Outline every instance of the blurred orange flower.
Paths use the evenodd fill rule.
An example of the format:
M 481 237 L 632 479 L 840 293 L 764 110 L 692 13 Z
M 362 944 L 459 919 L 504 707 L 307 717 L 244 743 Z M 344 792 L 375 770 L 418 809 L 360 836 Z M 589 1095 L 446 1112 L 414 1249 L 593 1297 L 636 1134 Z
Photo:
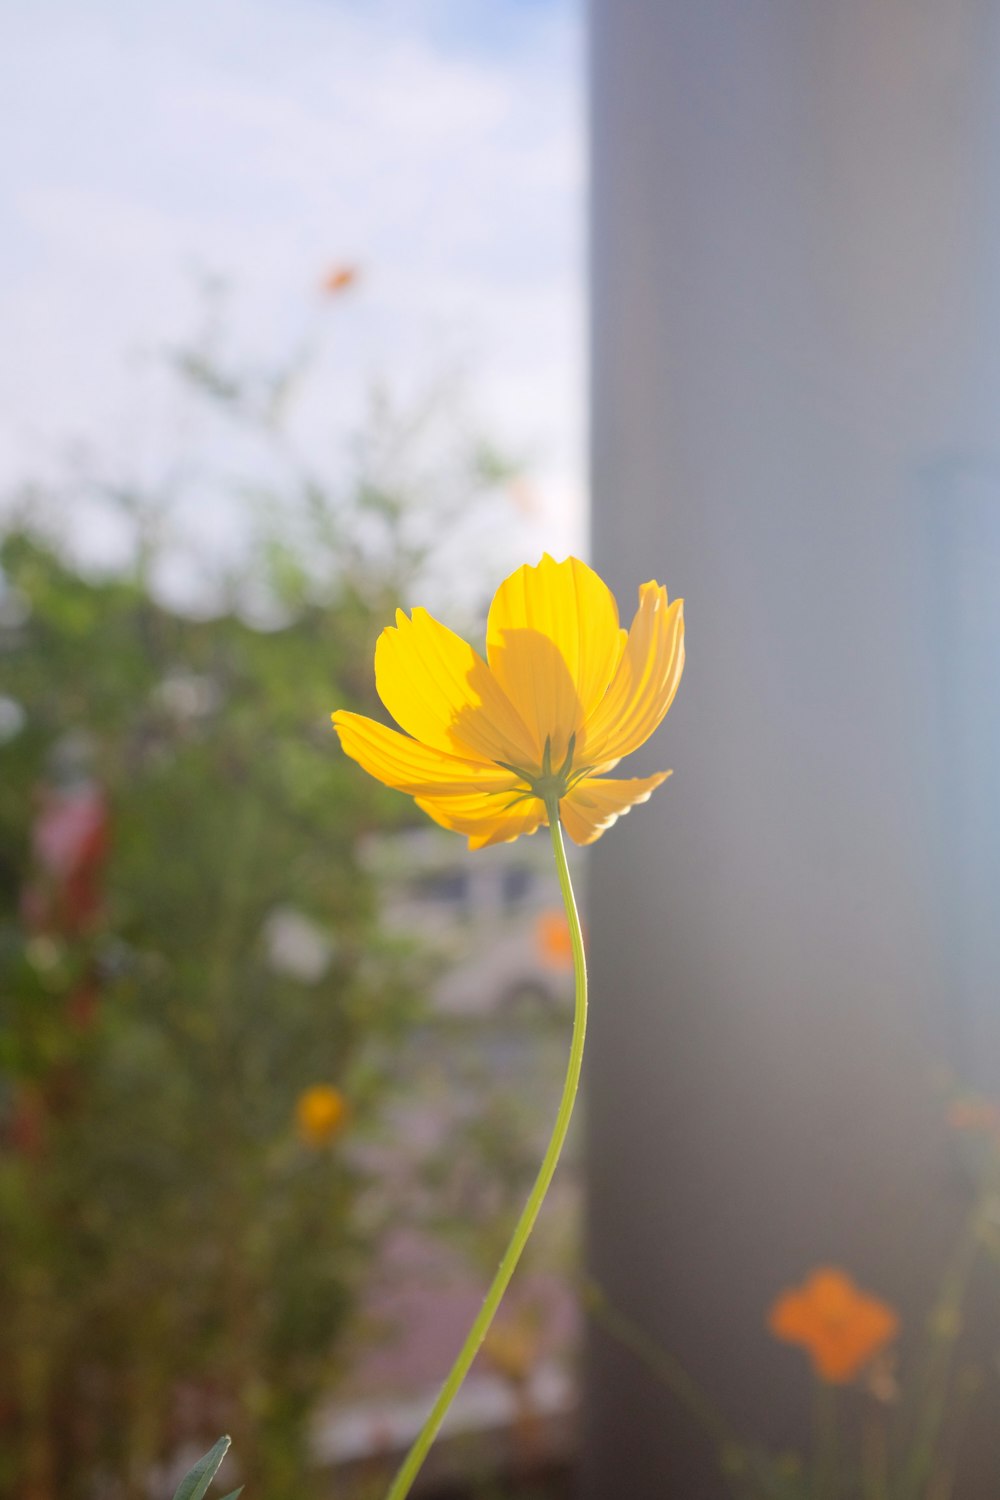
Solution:
M 963 1096 L 953 1100 L 948 1107 L 947 1122 L 951 1128 L 960 1131 L 981 1134 L 1000 1136 L 1000 1107 L 993 1101 L 977 1096 Z
M 552 909 L 541 912 L 537 920 L 535 934 L 538 951 L 544 964 L 552 969 L 571 971 L 573 967 L 573 953 L 571 937 L 568 921 L 562 911 Z
M 899 1322 L 895 1310 L 878 1298 L 860 1291 L 848 1274 L 836 1267 L 823 1267 L 815 1270 L 800 1288 L 786 1290 L 773 1304 L 768 1315 L 768 1328 L 777 1339 L 803 1346 L 809 1352 L 816 1375 L 827 1383 L 844 1384 L 851 1382 L 898 1333 Z
M 527 517 L 534 517 L 539 515 L 542 508 L 539 495 L 535 487 L 526 479 L 522 476 L 516 476 L 509 483 L 507 493 L 512 503 L 519 513 Z
M 326 294 L 335 295 L 351 288 L 356 284 L 360 276 L 360 268 L 353 265 L 338 265 L 331 268 L 322 279 L 321 290 Z
M 345 1097 L 339 1089 L 330 1085 L 319 1084 L 306 1089 L 299 1097 L 296 1104 L 296 1121 L 299 1134 L 306 1145 L 319 1148 L 329 1143 L 339 1134 L 346 1124 L 349 1116 L 349 1106 Z

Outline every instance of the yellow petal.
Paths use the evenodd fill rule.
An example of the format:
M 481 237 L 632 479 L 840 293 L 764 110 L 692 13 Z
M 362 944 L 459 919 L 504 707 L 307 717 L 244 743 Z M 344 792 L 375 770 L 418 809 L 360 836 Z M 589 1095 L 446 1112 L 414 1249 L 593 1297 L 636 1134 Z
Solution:
M 620 759 L 642 745 L 662 721 L 676 693 L 684 665 L 683 600 L 668 604 L 666 589 L 652 582 L 640 586 L 639 606 L 631 626 L 623 656 L 607 692 L 583 728 L 575 763 L 597 765 Z
M 337 711 L 332 718 L 345 752 L 359 763 L 364 769 L 387 785 L 414 794 L 435 795 L 476 789 L 514 795 L 523 784 L 511 772 L 481 761 L 469 761 L 424 745 L 366 717 L 345 711 Z
M 584 778 L 560 801 L 560 818 L 569 836 L 580 846 L 592 843 L 623 814 L 633 806 L 646 801 L 654 790 L 672 773 L 668 771 L 646 777 L 620 780 L 597 778 Z
M 571 736 L 578 733 L 588 715 L 597 707 L 612 679 L 625 645 L 614 597 L 596 573 L 574 557 L 559 563 L 546 554 L 537 567 L 523 566 L 502 583 L 491 604 L 487 628 L 487 653 L 490 669 L 532 734 L 536 765 L 540 766 L 546 739 L 550 741 L 552 766 L 559 768 L 565 759 Z
M 400 726 L 422 743 L 462 758 L 522 764 L 533 753 L 533 739 L 480 655 L 467 643 L 421 608 L 414 608 L 411 619 L 401 610 L 397 611 L 396 625 L 385 628 L 379 638 L 375 654 L 376 685 L 382 702 Z
M 485 793 L 472 793 L 460 796 L 416 797 L 417 805 L 443 827 L 466 835 L 473 850 L 493 844 L 512 841 L 523 834 L 532 834 L 541 826 L 547 826 L 547 816 L 544 804 L 538 798 Z

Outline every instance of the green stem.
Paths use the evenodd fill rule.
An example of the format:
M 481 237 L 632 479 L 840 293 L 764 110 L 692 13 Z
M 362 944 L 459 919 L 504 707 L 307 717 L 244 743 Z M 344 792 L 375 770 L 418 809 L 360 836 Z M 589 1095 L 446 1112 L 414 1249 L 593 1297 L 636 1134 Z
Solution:
M 886 1411 L 884 1404 L 870 1393 L 866 1400 L 862 1431 L 862 1487 L 864 1500 L 889 1500 L 889 1483 Z
M 931 1342 L 923 1386 L 921 1408 L 915 1429 L 915 1438 L 903 1479 L 902 1495 L 917 1500 L 930 1482 L 947 1411 L 957 1344 L 962 1328 L 962 1315 L 971 1280 L 981 1248 L 985 1229 L 991 1218 L 996 1189 L 992 1177 L 979 1194 L 965 1226 L 931 1318 Z
M 835 1500 L 838 1488 L 838 1428 L 836 1387 L 817 1378 L 815 1382 L 815 1471 L 813 1489 L 813 1500 Z
M 734 1496 L 745 1496 L 755 1481 L 756 1454 L 739 1439 L 710 1399 L 677 1358 L 662 1348 L 641 1329 L 614 1308 L 595 1280 L 584 1280 L 580 1289 L 583 1306 L 596 1324 L 634 1355 L 663 1386 L 670 1391 L 716 1446 L 718 1462 L 723 1479 Z
M 587 1016 L 587 981 L 582 931 L 566 857 L 557 800 L 546 800 L 557 871 L 571 936 L 575 974 L 575 1005 L 573 1031 L 566 1077 L 555 1123 L 538 1175 L 483 1304 L 429 1414 L 388 1492 L 387 1500 L 405 1500 L 446 1415 L 486 1335 L 527 1242 L 551 1182 L 567 1135 L 581 1073 Z
M 588 1280 L 581 1284 L 581 1301 L 593 1320 L 623 1347 L 629 1350 L 678 1400 L 720 1450 L 735 1449 L 738 1445 L 725 1420 L 678 1359 L 655 1343 L 647 1334 L 614 1308 L 596 1282 Z

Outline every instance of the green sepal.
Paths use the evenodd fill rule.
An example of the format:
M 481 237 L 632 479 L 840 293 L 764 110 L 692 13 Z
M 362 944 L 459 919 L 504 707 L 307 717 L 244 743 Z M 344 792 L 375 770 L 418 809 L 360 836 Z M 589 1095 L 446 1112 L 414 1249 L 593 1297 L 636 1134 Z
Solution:
M 173 1500 L 202 1500 L 223 1461 L 232 1441 L 229 1436 L 222 1436 L 210 1451 L 199 1460 L 182 1480 L 174 1495 Z M 232 1496 L 225 1499 L 232 1500 Z

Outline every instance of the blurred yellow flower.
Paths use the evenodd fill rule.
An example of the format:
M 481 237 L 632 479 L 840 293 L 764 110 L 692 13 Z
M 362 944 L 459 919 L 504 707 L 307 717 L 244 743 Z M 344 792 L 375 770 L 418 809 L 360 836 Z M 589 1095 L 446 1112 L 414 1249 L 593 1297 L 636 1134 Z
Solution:
M 482 1356 L 504 1378 L 517 1387 L 526 1385 L 538 1365 L 542 1351 L 542 1322 L 538 1308 L 533 1306 L 524 1309 L 504 1322 L 492 1325 L 482 1343 Z
M 800 1288 L 786 1290 L 769 1310 L 768 1326 L 776 1338 L 805 1347 L 810 1355 L 815 1373 L 823 1381 L 834 1384 L 850 1383 L 898 1333 L 898 1317 L 892 1307 L 875 1297 L 859 1290 L 848 1274 L 836 1267 L 823 1267 L 814 1271 Z
M 522 566 L 499 586 L 488 615 L 485 661 L 471 646 L 417 607 L 409 618 L 401 609 L 379 638 L 375 655 L 376 684 L 381 701 L 406 734 L 354 713 L 339 711 L 332 716 L 344 750 L 376 778 L 413 796 L 420 807 L 440 825 L 466 835 L 473 850 L 532 833 L 549 822 L 549 807 L 558 803 L 559 819 L 574 842 L 587 845 L 663 782 L 669 772 L 621 781 L 605 775 L 649 738 L 670 708 L 684 664 L 683 604 L 655 582 L 643 583 L 630 631 L 621 630 L 615 597 L 595 572 L 574 557 L 558 563 L 546 554 L 538 566 Z
M 319 1148 L 331 1142 L 341 1131 L 347 1123 L 349 1112 L 348 1102 L 340 1090 L 330 1085 L 320 1084 L 310 1087 L 301 1093 L 296 1104 L 296 1123 L 300 1137 L 307 1145 Z

